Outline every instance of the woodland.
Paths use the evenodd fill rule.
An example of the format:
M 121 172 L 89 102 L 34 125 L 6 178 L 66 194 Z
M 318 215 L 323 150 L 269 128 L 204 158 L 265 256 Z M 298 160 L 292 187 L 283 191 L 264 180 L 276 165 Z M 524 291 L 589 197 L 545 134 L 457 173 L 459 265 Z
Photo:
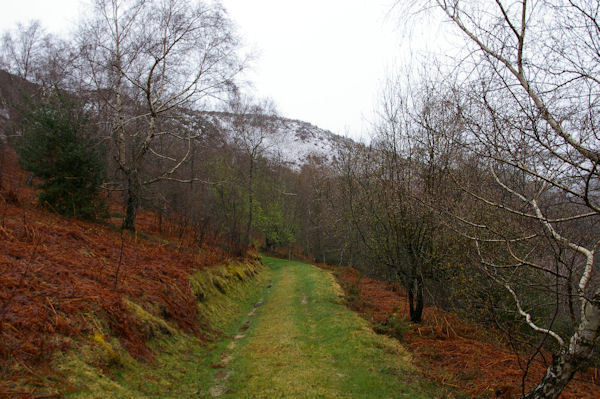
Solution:
M 35 209 L 69 218 L 69 222 L 118 223 L 114 248 L 103 248 L 118 264 L 152 214 L 155 232 L 164 232 L 211 258 L 206 264 L 259 252 L 318 263 L 354 268 L 370 278 L 399 285 L 408 304 L 405 324 L 420 325 L 427 317 L 426 307 L 432 306 L 494 331 L 520 358 L 523 374 L 519 398 L 557 398 L 579 371 L 599 366 L 600 278 L 597 251 L 600 244 L 600 78 L 600 5 L 596 0 L 484 1 L 458 0 L 398 1 L 395 6 L 406 16 L 398 23 L 443 21 L 460 46 L 456 56 L 429 58 L 387 77 L 369 145 L 340 138 L 333 159 L 313 156 L 297 168 L 288 167 L 267 143 L 285 119 L 277 113 L 274 101 L 253 98 L 240 77 L 253 61 L 244 54 L 234 23 L 218 3 L 178 0 L 94 0 L 92 12 L 80 21 L 71 38 L 60 38 L 47 33 L 38 21 L 19 26 L 3 35 L 0 47 L 0 172 L 2 231 L 7 231 L 8 204 L 22 202 L 12 185 L 16 175 L 29 184 L 26 192 L 37 197 Z M 8 317 L 15 295 L 29 275 L 19 271 L 1 294 L 0 320 Z M 167 298 L 160 297 L 175 319 L 189 331 L 196 330 Z M 546 371 L 533 383 L 525 384 L 531 363 L 542 362 Z M 115 273 L 98 280 L 107 292 L 119 288 L 119 267 Z M 29 248 L 19 258 L 35 259 L 38 247 L 32 234 Z M 21 171 L 3 166 L 17 156 Z M 126 270 L 130 273 L 156 273 L 140 267 Z M 144 358 L 146 349 L 139 344 L 134 351 Z M 5 360 L 15 354 L 6 349 L 0 352 Z M 125 331 L 134 347 L 135 331 Z M 116 316 L 121 305 L 107 304 Z M 179 296 L 189 310 L 191 298 Z M 177 281 L 179 271 L 164 278 Z M 169 255 L 156 248 L 155 257 Z M 191 259 L 182 269 L 194 269 Z

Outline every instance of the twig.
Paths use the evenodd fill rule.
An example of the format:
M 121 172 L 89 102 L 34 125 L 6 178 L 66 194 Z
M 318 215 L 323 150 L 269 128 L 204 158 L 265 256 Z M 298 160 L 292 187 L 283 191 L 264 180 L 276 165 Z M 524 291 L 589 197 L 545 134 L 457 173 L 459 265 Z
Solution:
M 33 395 L 33 399 L 43 399 L 60 397 L 62 395 L 59 393 L 49 393 L 47 394 L 42 394 L 34 396 Z
M 17 359 L 15 359 L 17 363 L 21 366 L 27 371 L 31 374 L 39 378 L 42 378 L 39 374 L 35 373 L 32 369 Z
M 59 317 L 52 303 L 48 297 L 46 297 L 46 299 L 49 305 L 55 316 L 55 323 L 57 326 Z

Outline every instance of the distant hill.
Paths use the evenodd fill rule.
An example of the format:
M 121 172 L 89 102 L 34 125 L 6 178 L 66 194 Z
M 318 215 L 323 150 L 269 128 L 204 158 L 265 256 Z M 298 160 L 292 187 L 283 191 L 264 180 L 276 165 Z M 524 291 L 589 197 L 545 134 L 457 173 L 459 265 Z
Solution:
M 332 162 L 339 158 L 340 150 L 346 146 L 355 144 L 351 139 L 335 134 L 328 130 L 323 129 L 306 122 L 279 117 L 268 116 L 266 125 L 261 128 L 255 126 L 256 130 L 261 129 L 260 133 L 257 131 L 253 134 L 262 134 L 264 139 L 261 145 L 267 158 L 277 161 L 293 169 L 298 170 L 312 158 L 316 158 L 326 162 Z M 235 145 L 235 133 L 234 122 L 241 117 L 235 114 L 223 112 L 201 112 L 200 117 L 204 123 L 210 126 L 204 126 L 205 131 L 213 131 L 229 144 Z M 253 115 L 247 118 L 252 119 Z

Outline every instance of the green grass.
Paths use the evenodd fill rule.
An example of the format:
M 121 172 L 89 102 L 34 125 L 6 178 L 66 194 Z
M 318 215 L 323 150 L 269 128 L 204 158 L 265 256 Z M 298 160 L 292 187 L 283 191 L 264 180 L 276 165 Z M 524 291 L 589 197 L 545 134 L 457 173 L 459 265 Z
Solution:
M 397 341 L 374 333 L 368 323 L 343 305 L 343 294 L 330 273 L 309 265 L 270 258 L 263 258 L 273 273 L 273 288 L 244 338 L 239 340 L 235 349 L 228 351 L 233 359 L 228 367 L 233 373 L 230 378 L 221 382 L 225 398 L 422 398 L 441 397 L 436 394 L 438 388 L 422 382 L 411 362 L 411 357 Z

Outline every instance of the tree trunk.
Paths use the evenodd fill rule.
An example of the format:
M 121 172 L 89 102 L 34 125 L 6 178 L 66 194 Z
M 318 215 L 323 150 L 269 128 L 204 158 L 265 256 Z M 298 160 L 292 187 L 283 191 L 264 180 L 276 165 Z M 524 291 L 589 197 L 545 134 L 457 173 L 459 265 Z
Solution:
M 577 371 L 585 367 L 593 353 L 594 345 L 600 332 L 600 290 L 597 290 L 591 300 L 586 300 L 582 312 L 582 319 L 577 330 L 571 338 L 569 343 L 563 349 L 559 354 L 554 356 L 552 364 L 548 367 L 542 381 L 537 385 L 535 389 L 523 397 L 525 399 L 553 399 L 558 398 L 563 390 Z
M 122 229 L 127 230 L 134 232 L 135 230 L 135 222 L 137 214 L 140 204 L 140 194 L 141 186 L 137 177 L 137 174 L 133 173 L 128 178 L 127 196 L 126 203 L 126 213 L 125 217 L 123 221 Z
M 416 277 L 415 282 L 416 286 L 417 284 L 417 293 L 415 310 L 413 322 L 420 323 L 422 320 L 422 315 L 424 307 L 423 288 L 423 283 L 421 279 Z
M 408 289 L 409 309 L 411 322 L 418 323 L 422 322 L 422 314 L 424 306 L 423 289 L 423 283 L 419 277 L 415 277 L 412 282 Z
M 548 368 L 541 382 L 537 385 L 535 389 L 523 397 L 525 399 L 553 399 L 558 398 L 565 387 L 579 368 L 575 366 L 578 362 L 573 359 L 567 354 L 561 354 L 553 357 L 552 363 Z
M 251 233 L 253 218 L 253 207 L 254 199 L 253 186 L 254 160 L 251 156 L 250 163 L 249 171 L 248 192 L 248 219 L 246 228 L 244 244 L 247 249 L 250 245 L 251 241 Z

